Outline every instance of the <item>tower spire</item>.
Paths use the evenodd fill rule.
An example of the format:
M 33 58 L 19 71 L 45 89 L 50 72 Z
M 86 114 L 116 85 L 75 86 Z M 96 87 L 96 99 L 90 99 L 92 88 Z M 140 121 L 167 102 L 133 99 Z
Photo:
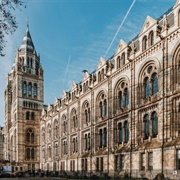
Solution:
M 29 28 L 29 21 L 28 16 L 26 20 L 27 24 L 27 31 Z

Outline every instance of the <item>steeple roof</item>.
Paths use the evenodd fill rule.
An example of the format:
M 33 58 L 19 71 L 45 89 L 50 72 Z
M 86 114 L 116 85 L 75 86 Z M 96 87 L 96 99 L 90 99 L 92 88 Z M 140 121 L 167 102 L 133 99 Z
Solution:
M 27 29 L 24 37 L 21 45 L 19 49 L 19 51 L 23 52 L 27 51 L 28 52 L 34 52 L 35 50 L 35 49 L 31 36 L 27 25 Z

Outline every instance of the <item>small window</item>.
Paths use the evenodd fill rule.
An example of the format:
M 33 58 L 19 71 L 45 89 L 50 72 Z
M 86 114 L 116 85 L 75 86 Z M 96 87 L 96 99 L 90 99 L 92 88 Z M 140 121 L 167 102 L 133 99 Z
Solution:
M 150 152 L 148 154 L 148 168 L 149 170 L 153 170 L 153 154 L 154 153 Z
M 180 149 L 178 149 L 177 152 L 177 170 L 180 170 Z
M 141 170 L 144 171 L 145 170 L 146 160 L 145 153 L 142 153 L 141 156 Z

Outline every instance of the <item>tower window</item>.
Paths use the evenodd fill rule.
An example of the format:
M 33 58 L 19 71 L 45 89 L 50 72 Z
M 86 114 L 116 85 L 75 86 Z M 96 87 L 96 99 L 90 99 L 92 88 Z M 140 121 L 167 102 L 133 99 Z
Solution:
M 28 85 L 28 95 L 31 96 L 32 94 L 32 84 L 30 82 Z
M 23 95 L 26 95 L 27 91 L 27 86 L 26 82 L 23 82 Z
M 37 84 L 34 84 L 34 97 L 37 97 Z

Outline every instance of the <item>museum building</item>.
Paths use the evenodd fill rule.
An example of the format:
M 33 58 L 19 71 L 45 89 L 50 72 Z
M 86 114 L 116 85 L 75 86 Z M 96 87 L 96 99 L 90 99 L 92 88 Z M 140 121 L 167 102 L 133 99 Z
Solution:
M 175 179 L 179 179 L 180 175 L 180 124 L 179 120 L 180 114 L 180 7 L 180 1 L 177 0 L 174 6 L 157 19 L 147 16 L 140 33 L 133 39 L 127 43 L 121 40 L 115 52 L 111 58 L 107 59 L 100 58 L 96 69 L 92 72 L 84 71 L 84 75 L 80 83 L 73 82 L 71 88 L 68 92 L 63 91 L 61 97 L 54 100 L 54 104 L 44 105 L 43 80 L 43 69 L 40 63 L 40 57 L 37 55 L 28 28 L 21 46 L 17 51 L 15 61 L 12 70 L 8 75 L 7 82 L 7 86 L 5 90 L 5 123 L 4 127 L 5 139 L 4 152 L 5 158 L 25 170 L 30 169 L 38 169 L 56 172 L 60 174 L 82 174 L 88 176 L 94 175 L 101 176 L 121 176 L 154 178 L 158 174 Z

